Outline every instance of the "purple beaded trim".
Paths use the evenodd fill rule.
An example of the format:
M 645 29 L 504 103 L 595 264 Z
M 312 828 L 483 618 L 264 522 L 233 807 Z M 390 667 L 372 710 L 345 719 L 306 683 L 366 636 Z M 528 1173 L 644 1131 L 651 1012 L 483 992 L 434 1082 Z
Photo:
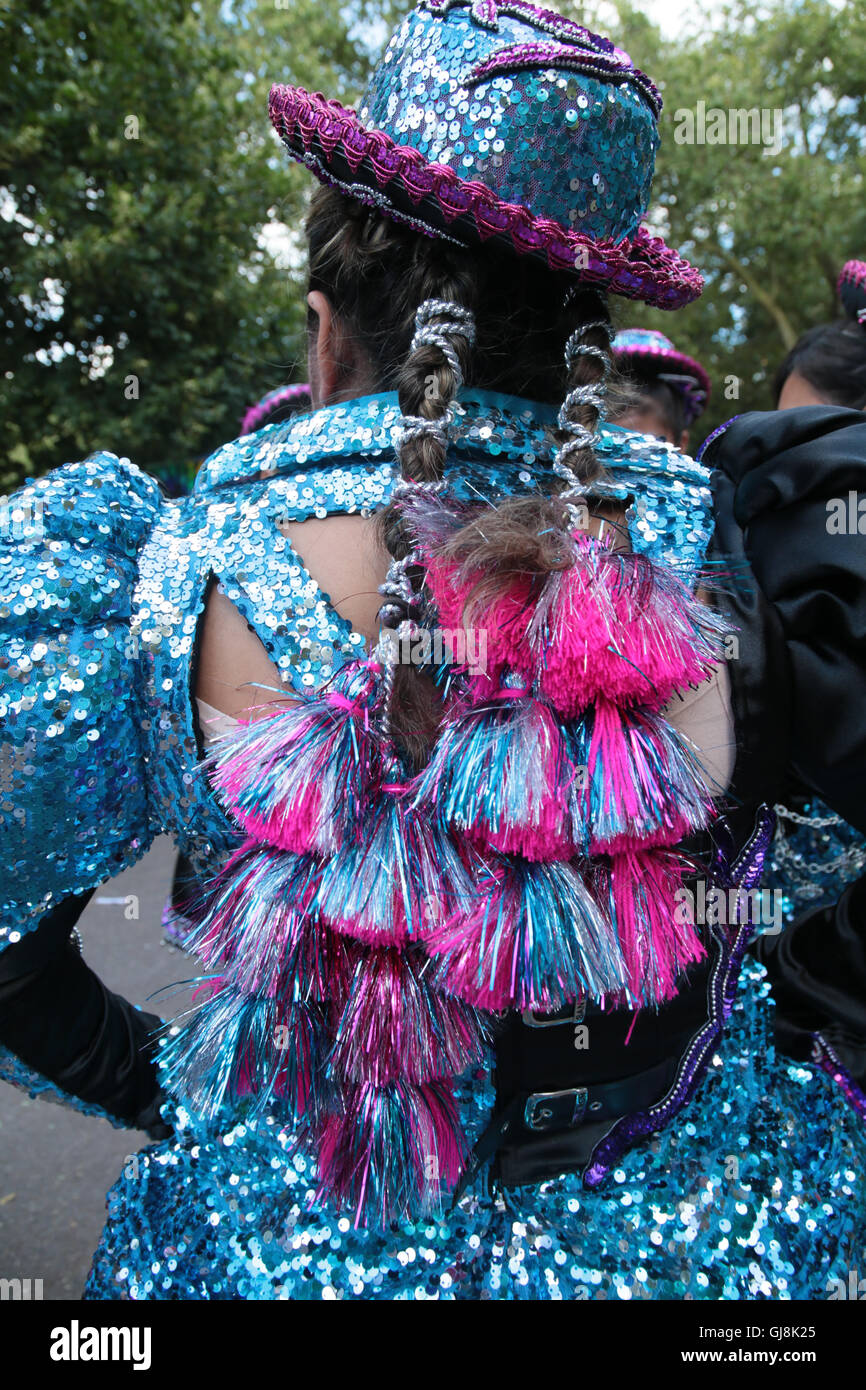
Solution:
M 576 21 L 533 4 L 528 0 L 472 0 L 470 11 L 472 19 L 483 27 L 498 31 L 498 15 L 502 14 L 527 21 L 538 29 L 561 41 L 577 43 L 603 53 L 615 53 L 629 63 L 628 55 L 618 48 L 608 38 L 593 33 Z M 422 0 L 422 6 L 435 15 L 442 17 L 451 9 L 468 4 L 471 0 Z
M 695 462 L 702 462 L 709 446 L 718 438 L 725 433 L 732 424 L 741 417 L 742 413 L 739 413 L 715 428 L 705 439 L 695 455 Z
M 471 17 L 479 26 L 495 32 L 498 31 L 498 7 L 494 0 L 473 0 L 471 7 Z M 463 3 L 463 0 L 429 0 L 426 6 L 431 13 L 438 16 L 443 16 L 457 3 Z
M 840 1062 L 833 1048 L 820 1033 L 814 1033 L 813 1038 L 813 1046 L 812 1055 L 814 1062 L 824 1070 L 839 1087 L 860 1118 L 866 1123 L 866 1095 Z
M 583 1176 L 584 1185 L 591 1189 L 598 1187 L 621 1157 L 636 1141 L 661 1129 L 678 1113 L 695 1092 L 732 1010 L 739 973 L 752 928 L 747 920 L 729 938 L 720 933 L 718 940 L 720 949 L 712 968 L 708 985 L 709 1018 L 696 1034 L 681 1058 L 673 1084 L 663 1099 L 653 1106 L 620 1119 L 596 1147 Z M 732 864 L 723 850 L 716 855 L 715 881 L 721 885 L 749 890 L 759 883 L 774 831 L 775 817 L 767 807 L 762 807 L 748 842 Z
M 656 118 L 660 115 L 662 103 L 657 89 L 647 76 L 613 56 L 602 55 L 587 49 L 583 54 L 563 45 L 539 41 L 502 48 L 469 71 L 467 82 L 475 84 L 497 74 L 524 68 L 556 68 L 576 71 L 605 80 L 618 77 L 636 87 L 646 98 Z
M 271 89 L 269 104 L 271 121 L 292 156 L 308 165 L 321 180 L 351 190 L 354 196 L 379 206 L 385 214 L 440 237 L 446 233 L 392 206 L 384 186 L 393 185 L 415 204 L 432 199 L 446 227 L 460 219 L 460 229 L 482 241 L 492 237 L 507 240 L 517 253 L 544 256 L 552 268 L 575 271 L 583 282 L 606 287 L 610 292 L 666 309 L 678 308 L 698 297 L 704 284 L 700 272 L 642 226 L 633 238 L 618 242 L 595 240 L 547 218 L 537 217 L 523 206 L 505 202 L 482 182 L 464 180 L 448 166 L 430 162 L 414 148 L 399 145 L 385 132 L 364 128 L 355 114 L 333 99 L 299 88 L 277 85 Z M 353 186 L 342 182 L 331 167 L 339 157 L 359 179 Z

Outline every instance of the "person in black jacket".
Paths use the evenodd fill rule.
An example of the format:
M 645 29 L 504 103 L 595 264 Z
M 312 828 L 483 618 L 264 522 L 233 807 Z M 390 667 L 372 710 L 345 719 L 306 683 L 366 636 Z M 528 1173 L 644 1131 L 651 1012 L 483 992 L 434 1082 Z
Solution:
M 738 749 L 732 789 L 745 806 L 756 798 L 789 806 L 798 793 L 820 800 L 866 840 L 866 418 L 866 263 L 848 263 L 839 281 L 847 319 L 808 331 L 787 356 L 776 378 L 778 412 L 739 416 L 709 438 L 701 455 L 713 469 L 716 529 L 713 555 L 733 579 L 727 603 L 739 628 L 739 655 L 730 665 Z M 866 1091 L 866 875 L 862 874 L 779 934 L 760 937 L 755 950 L 769 971 L 777 1006 L 776 1035 L 782 1049 L 797 1059 L 825 1055 L 841 1063 L 860 1089 Z M 863 866 L 864 841 L 851 836 L 852 845 L 836 867 L 837 884 Z

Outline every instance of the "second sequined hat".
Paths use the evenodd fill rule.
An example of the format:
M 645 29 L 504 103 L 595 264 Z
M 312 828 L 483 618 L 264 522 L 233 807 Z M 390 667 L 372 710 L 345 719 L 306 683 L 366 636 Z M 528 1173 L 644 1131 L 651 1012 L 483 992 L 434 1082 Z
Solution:
M 257 430 L 266 424 L 287 418 L 293 414 L 309 411 L 311 404 L 311 390 L 308 383 L 295 383 L 278 387 L 268 393 L 246 411 L 241 424 L 242 436 Z
M 837 289 L 844 310 L 847 316 L 866 327 L 866 261 L 851 260 L 845 263 L 838 278 Z
M 573 21 L 522 0 L 423 0 L 392 36 L 357 112 L 302 88 L 278 85 L 270 91 L 270 118 L 292 157 L 306 165 L 317 178 L 425 233 L 466 245 L 494 239 L 519 253 L 543 257 L 552 268 L 575 272 L 581 281 L 661 308 L 676 309 L 699 296 L 703 282 L 695 268 L 644 227 L 657 146 L 661 99 L 656 88 L 622 50 Z
M 666 383 L 682 398 L 685 424 L 689 425 L 705 410 L 711 387 L 708 374 L 698 361 L 677 350 L 667 336 L 656 330 L 634 328 L 620 331 L 613 340 L 612 349 L 615 361 L 621 370 L 643 376 L 650 375 Z

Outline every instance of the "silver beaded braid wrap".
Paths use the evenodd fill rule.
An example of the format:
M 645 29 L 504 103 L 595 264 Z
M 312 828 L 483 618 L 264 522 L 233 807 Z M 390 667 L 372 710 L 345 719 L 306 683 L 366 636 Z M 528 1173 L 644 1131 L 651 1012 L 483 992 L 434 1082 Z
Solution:
M 441 414 L 433 418 L 405 414 L 396 456 L 402 468 L 403 448 L 409 441 L 428 435 L 440 445 L 444 454 L 447 448 L 448 427 L 453 417 L 452 402 L 462 387 L 463 377 L 459 359 L 453 340 L 456 336 L 464 337 L 471 347 L 475 341 L 475 320 L 471 310 L 452 301 L 432 298 L 422 302 L 416 313 L 410 355 L 423 346 L 436 347 L 441 351 L 451 369 L 454 380 L 453 392 Z M 386 579 L 379 591 L 385 600 L 378 614 L 381 627 L 390 629 L 388 637 L 382 631 L 377 649 L 377 656 L 383 667 L 383 685 L 381 729 L 387 739 L 391 733 L 391 710 L 396 666 L 403 643 L 414 639 L 421 630 L 415 616 L 417 595 L 409 574 L 410 568 L 422 563 L 418 551 L 411 550 L 404 558 L 392 560 Z M 420 493 L 440 494 L 448 487 L 444 479 L 420 481 L 401 477 L 393 491 L 392 500 L 398 502 L 403 497 Z
M 598 361 L 602 372 L 596 382 L 574 388 L 568 392 L 559 410 L 558 421 L 559 428 L 571 436 L 556 452 L 552 471 L 568 484 L 562 495 L 567 504 L 572 521 L 576 526 L 580 524 L 579 517 L 585 509 L 587 484 L 579 479 L 569 463 L 569 456 L 594 446 L 598 441 L 597 425 L 604 419 L 607 383 L 611 368 L 610 352 L 583 342 L 584 336 L 593 331 L 603 332 L 609 344 L 612 338 L 612 329 L 609 321 L 600 319 L 583 324 L 574 331 L 567 340 L 564 353 L 567 370 L 570 374 L 576 358 L 587 357 Z M 592 429 L 570 419 L 569 412 L 577 406 L 583 407 L 590 406 L 595 412 L 595 421 Z

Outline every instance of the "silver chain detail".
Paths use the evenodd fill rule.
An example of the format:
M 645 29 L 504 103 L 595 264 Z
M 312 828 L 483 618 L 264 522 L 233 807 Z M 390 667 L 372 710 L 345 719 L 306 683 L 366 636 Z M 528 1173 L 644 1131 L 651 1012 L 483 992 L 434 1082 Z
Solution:
M 833 813 L 825 817 L 802 815 L 778 803 L 773 808 L 778 820 L 773 843 L 773 855 L 777 872 L 786 872 L 793 887 L 801 886 L 803 898 L 817 897 L 821 891 L 818 885 L 810 882 L 843 873 L 846 882 L 850 881 L 866 868 L 866 845 L 859 843 L 850 846 L 831 859 L 808 863 L 802 862 L 794 846 L 789 843 L 783 827 L 783 822 L 817 831 L 844 824 L 843 818 Z
M 808 826 L 815 829 L 829 828 L 843 823 L 842 818 L 834 814 L 824 817 L 802 815 L 787 808 L 780 803 L 776 803 L 773 809 L 778 818 L 786 820 L 798 825 Z

